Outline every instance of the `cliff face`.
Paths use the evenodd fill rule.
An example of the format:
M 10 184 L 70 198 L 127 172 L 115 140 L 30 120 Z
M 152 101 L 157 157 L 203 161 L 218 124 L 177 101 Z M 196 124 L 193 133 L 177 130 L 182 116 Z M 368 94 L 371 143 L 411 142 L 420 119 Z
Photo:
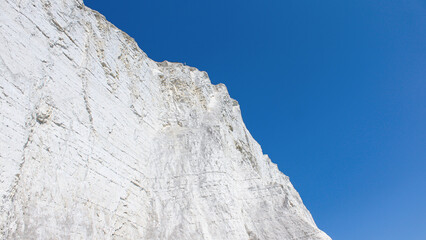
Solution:
M 244 125 L 237 101 L 230 98 L 224 85 L 212 85 L 206 73 L 178 63 L 154 62 L 138 47 L 134 40 L 105 20 L 102 15 L 84 6 L 81 0 L 1 0 L 0 8 L 0 239 L 252 239 L 331 239 L 317 228 L 309 212 L 286 176 L 280 172 L 252 137 Z

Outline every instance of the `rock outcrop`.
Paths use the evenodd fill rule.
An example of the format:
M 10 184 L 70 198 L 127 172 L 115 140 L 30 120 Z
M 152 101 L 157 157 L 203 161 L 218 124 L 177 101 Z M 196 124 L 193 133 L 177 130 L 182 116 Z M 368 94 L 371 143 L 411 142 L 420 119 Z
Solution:
M 206 73 L 182 64 L 166 62 L 158 63 L 148 58 L 133 39 L 110 23 L 100 14 L 84 6 L 82 0 L 0 0 L 0 239 L 238 239 L 317 240 L 330 238 L 317 228 L 309 212 L 287 177 L 279 171 L 248 132 L 242 120 L 238 102 L 230 98 L 224 84 L 212 85 Z

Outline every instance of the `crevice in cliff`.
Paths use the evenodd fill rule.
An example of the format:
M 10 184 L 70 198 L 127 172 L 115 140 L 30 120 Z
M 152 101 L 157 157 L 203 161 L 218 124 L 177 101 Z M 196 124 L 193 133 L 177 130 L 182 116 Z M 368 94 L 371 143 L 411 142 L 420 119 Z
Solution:
M 90 124 L 90 128 L 93 134 L 97 133 L 94 127 L 92 111 L 90 106 L 89 99 L 90 99 L 88 91 L 88 79 L 86 75 L 86 71 L 90 71 L 87 69 L 89 57 L 90 43 L 90 38 L 92 34 L 92 30 L 90 25 L 87 23 L 84 25 L 89 29 L 85 29 L 86 31 L 86 38 L 85 49 L 83 55 L 83 59 L 82 63 L 80 67 L 80 74 L 79 74 L 82 80 L 82 92 L 84 104 L 86 111 L 88 115 Z

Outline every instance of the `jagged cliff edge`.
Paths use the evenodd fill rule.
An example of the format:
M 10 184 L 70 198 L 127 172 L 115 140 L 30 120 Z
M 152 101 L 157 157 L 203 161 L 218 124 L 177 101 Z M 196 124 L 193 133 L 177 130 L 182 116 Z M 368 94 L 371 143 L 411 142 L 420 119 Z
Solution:
M 286 176 L 280 172 L 252 137 L 243 123 L 238 103 L 230 97 L 224 85 L 212 85 L 206 73 L 182 64 L 165 62 L 157 63 L 147 57 L 134 40 L 111 24 L 100 14 L 84 6 L 83 1 L 71 0 L 54 1 L 44 0 L 2 0 L 0 4 L 2 11 L 0 18 L 0 175 L 0 239 L 273 239 L 331 239 L 317 228 L 309 212 Z

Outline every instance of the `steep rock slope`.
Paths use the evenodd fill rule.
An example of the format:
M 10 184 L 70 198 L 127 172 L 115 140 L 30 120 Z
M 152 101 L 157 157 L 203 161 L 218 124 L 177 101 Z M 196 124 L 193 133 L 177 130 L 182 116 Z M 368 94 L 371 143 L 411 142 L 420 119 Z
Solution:
M 0 5 L 0 201 L 0 239 L 264 239 L 331 239 L 319 230 L 287 177 L 278 170 L 244 126 L 238 103 L 230 98 L 224 85 L 212 85 L 206 73 L 181 64 L 166 62 L 158 63 L 148 58 L 131 38 L 108 22 L 98 13 L 85 7 L 80 0 L 1 0 Z

